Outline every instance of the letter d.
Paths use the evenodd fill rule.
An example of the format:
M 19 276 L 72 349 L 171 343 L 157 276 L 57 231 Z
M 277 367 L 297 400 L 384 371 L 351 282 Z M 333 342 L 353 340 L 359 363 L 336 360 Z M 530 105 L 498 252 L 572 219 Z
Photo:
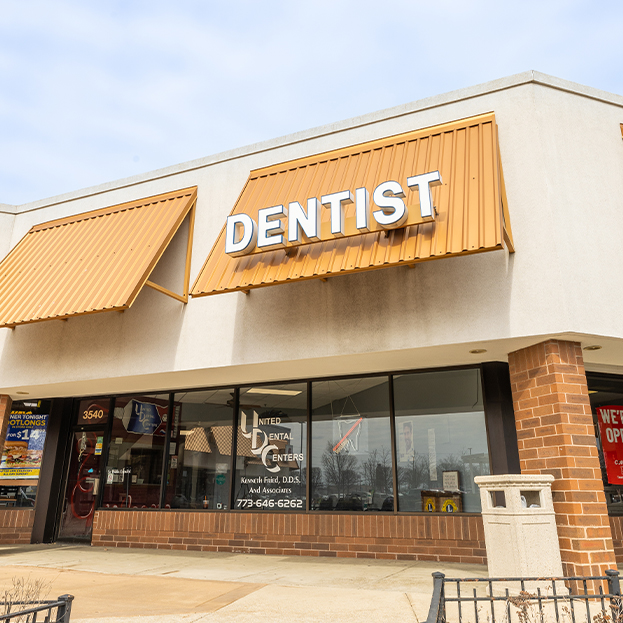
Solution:
M 234 257 L 242 256 L 251 253 L 254 249 L 256 245 L 258 232 L 257 225 L 253 219 L 246 214 L 235 214 L 227 217 L 225 237 L 225 253 Z

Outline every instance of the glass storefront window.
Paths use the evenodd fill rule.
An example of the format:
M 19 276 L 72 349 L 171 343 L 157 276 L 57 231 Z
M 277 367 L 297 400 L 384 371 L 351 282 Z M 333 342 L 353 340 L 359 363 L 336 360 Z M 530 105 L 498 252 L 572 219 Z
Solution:
M 620 432 L 623 427 L 623 377 L 611 375 L 592 373 L 587 373 L 588 390 L 595 428 L 603 484 L 609 515 L 623 515 L 623 440 Z
M 160 492 L 162 476 L 162 467 L 168 412 L 169 394 L 116 398 L 111 436 L 109 444 L 103 500 L 103 507 L 150 508 L 158 508 L 160 503 Z
M 478 486 L 473 482 L 475 476 L 489 474 L 490 469 L 480 373 L 479 369 L 471 369 L 400 375 L 394 377 L 394 398 L 398 473 L 399 511 L 480 512 L 481 508 Z
M 176 508 L 224 510 L 229 508 L 229 502 L 234 391 L 233 389 L 179 393 L 174 396 L 174 416 L 169 447 L 168 476 L 165 503 L 166 508 Z
M 238 416 L 236 472 L 234 486 L 234 508 L 253 510 L 306 510 L 307 383 L 296 383 L 244 388 L 240 390 L 240 407 Z
M 312 509 L 327 511 L 393 511 L 394 503 L 388 377 L 374 377 L 316 382 L 312 383 L 312 449 L 311 482 Z
M 94 455 L 107 455 L 102 508 L 162 508 L 202 510 L 263 510 L 363 512 L 480 512 L 480 499 L 474 476 L 490 474 L 490 466 L 480 368 L 289 383 L 116 398 L 109 430 L 107 400 L 84 399 L 79 403 L 78 428 L 96 434 Z M 613 493 L 623 508 L 623 471 L 620 488 Z M 174 410 L 169 414 L 169 399 Z M 620 397 L 623 406 L 623 385 Z

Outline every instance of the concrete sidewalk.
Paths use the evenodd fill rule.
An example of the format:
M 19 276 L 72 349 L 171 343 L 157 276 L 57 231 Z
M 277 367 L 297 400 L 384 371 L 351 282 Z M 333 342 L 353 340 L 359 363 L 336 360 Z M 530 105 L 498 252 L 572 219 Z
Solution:
M 325 558 L 289 556 L 265 556 L 242 554 L 106 548 L 71 545 L 40 545 L 36 546 L 0 546 L 0 592 L 10 587 L 12 577 L 40 578 L 50 584 L 49 599 L 67 593 L 75 595 L 71 623 L 140 623 L 183 622 L 244 623 L 258 620 L 283 620 L 284 616 L 299 623 L 330 621 L 335 623 L 361 621 L 371 618 L 377 623 L 423 621 L 427 616 L 432 590 L 431 572 L 440 571 L 455 577 L 487 577 L 486 566 L 443 563 Z

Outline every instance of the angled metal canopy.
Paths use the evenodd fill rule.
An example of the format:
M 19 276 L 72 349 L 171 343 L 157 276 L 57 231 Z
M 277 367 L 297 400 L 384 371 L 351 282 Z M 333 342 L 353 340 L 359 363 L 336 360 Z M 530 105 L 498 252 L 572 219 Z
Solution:
M 184 303 L 188 302 L 190 263 L 197 187 L 191 187 L 176 191 L 51 221 L 34 226 L 12 250 L 0 264 L 0 327 L 13 327 L 17 325 L 107 311 L 122 311 L 130 307 L 143 287 L 147 285 Z M 183 293 L 178 294 L 148 280 L 150 275 L 185 218 L 190 214 L 189 221 Z
M 378 231 L 292 247 L 235 257 L 225 254 L 225 226 L 191 289 L 191 296 L 197 297 L 235 291 L 248 293 L 250 289 L 315 278 L 325 280 L 334 276 L 393 266 L 410 266 L 422 261 L 507 248 L 514 251 L 498 144 L 497 127 L 493 112 L 436 126 L 425 128 L 251 171 L 246 184 L 231 214 L 246 214 L 257 220 L 259 209 L 297 201 L 304 205 L 307 199 L 343 190 L 364 187 L 371 189 L 384 180 L 403 180 L 408 176 L 439 170 L 444 184 L 432 190 L 436 215 L 435 221 L 410 225 L 389 231 Z M 354 205 L 346 206 L 344 218 L 354 220 Z M 328 226 L 330 210 L 322 210 L 322 227 Z M 409 191 L 406 201 L 413 204 L 417 195 Z

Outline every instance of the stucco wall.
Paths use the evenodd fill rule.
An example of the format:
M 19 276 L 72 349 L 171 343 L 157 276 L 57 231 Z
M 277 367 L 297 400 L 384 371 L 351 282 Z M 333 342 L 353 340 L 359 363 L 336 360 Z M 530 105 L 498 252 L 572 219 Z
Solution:
M 604 335 L 609 347 L 590 355 L 587 365 L 616 367 L 623 359 L 623 326 L 612 311 L 622 306 L 623 290 L 612 285 L 621 268 L 618 239 L 623 221 L 623 148 L 619 127 L 623 114 L 623 99 L 529 74 L 503 80 L 292 136 L 57 199 L 20 206 L 9 244 L 13 247 L 32 225 L 47 220 L 192 185 L 199 185 L 191 279 L 196 277 L 252 169 L 348 145 L 491 111 L 495 111 L 516 253 L 497 252 L 421 263 L 414 269 L 400 267 L 318 281 L 282 285 L 259 290 L 194 299 L 186 306 L 146 288 L 129 311 L 80 317 L 64 322 L 52 321 L 0 331 L 0 393 L 27 389 L 31 395 L 53 396 L 175 388 L 472 363 L 481 360 L 505 360 L 507 353 L 550 336 L 587 342 Z M 176 277 L 165 264 L 156 276 L 169 283 Z M 479 359 L 468 352 L 477 345 L 488 349 Z

